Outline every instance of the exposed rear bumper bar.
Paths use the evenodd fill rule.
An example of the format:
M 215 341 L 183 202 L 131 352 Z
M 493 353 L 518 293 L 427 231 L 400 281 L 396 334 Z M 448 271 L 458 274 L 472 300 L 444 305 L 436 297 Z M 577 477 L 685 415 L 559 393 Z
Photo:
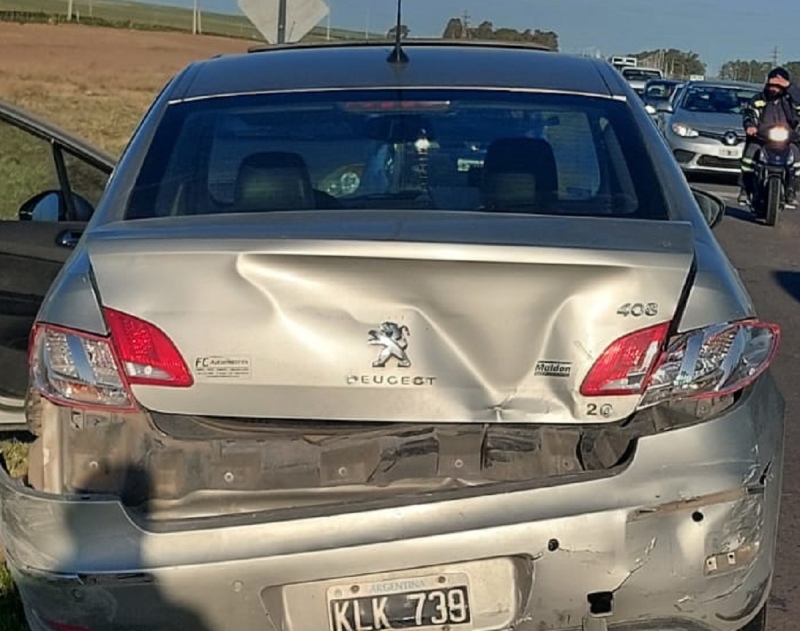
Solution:
M 513 628 L 594 629 L 626 623 L 663 621 L 663 628 L 732 630 L 741 628 L 766 601 L 771 579 L 781 483 L 783 403 L 770 378 L 764 377 L 736 408 L 717 420 L 641 439 L 631 466 L 615 477 L 558 486 L 398 507 L 390 505 L 323 516 L 304 516 L 278 521 L 266 514 L 233 527 L 208 522 L 189 530 L 165 523 L 156 530 L 136 522 L 118 501 L 68 498 L 38 494 L 0 473 L 0 492 L 9 560 L 29 609 L 76 626 L 90 619 L 92 631 L 114 627 L 114 621 L 178 629 L 280 628 L 297 631 L 328 626 L 325 592 L 329 582 L 365 581 L 379 574 L 400 577 L 489 560 L 514 567 L 514 580 L 481 583 L 479 571 L 475 589 L 496 589 L 509 598 Z M 613 593 L 611 615 L 589 613 L 588 594 Z

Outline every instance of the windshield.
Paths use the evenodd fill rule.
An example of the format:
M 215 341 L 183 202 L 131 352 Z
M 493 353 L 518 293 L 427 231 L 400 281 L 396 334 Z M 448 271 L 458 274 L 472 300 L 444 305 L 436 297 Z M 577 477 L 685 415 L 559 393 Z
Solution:
M 365 90 L 222 97 L 170 105 L 156 133 L 129 200 L 127 219 L 204 214 L 335 209 L 501 211 L 596 216 L 667 218 L 666 205 L 648 153 L 626 104 L 615 100 L 577 96 L 491 91 L 424 90 L 392 91 Z
M 648 80 L 661 78 L 660 72 L 655 70 L 647 70 L 635 68 L 624 68 L 622 71 L 624 77 L 629 81 L 648 81 Z
M 757 93 L 756 89 L 722 87 L 716 86 L 693 86 L 686 89 L 681 101 L 681 108 L 693 112 L 736 114 L 741 114 L 743 109 Z

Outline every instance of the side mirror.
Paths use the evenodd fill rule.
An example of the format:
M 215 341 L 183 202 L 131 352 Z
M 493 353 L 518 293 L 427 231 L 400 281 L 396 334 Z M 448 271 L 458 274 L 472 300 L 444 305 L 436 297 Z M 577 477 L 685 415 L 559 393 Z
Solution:
M 726 206 L 725 202 L 720 198 L 705 191 L 693 188 L 692 191 L 700 209 L 708 225 L 713 229 L 721 222 L 725 214 Z
M 38 194 L 24 202 L 18 212 L 19 221 L 57 222 L 67 220 L 67 206 L 62 190 L 48 190 Z M 75 221 L 89 221 L 94 211 L 93 206 L 81 196 L 73 193 L 73 203 L 75 211 Z
M 674 112 L 674 109 L 671 103 L 667 102 L 662 102 L 657 105 L 656 110 L 659 113 L 664 113 L 668 114 Z

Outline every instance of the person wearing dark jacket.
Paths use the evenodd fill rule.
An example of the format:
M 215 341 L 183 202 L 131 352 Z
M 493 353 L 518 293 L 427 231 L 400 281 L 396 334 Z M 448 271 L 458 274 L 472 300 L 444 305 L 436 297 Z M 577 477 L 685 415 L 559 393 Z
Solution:
M 741 178 L 742 194 L 748 198 L 752 198 L 755 179 L 755 158 L 762 144 L 756 136 L 761 130 L 778 125 L 787 126 L 792 133 L 800 129 L 800 87 L 792 83 L 789 73 L 784 68 L 778 67 L 769 72 L 764 90 L 753 98 L 743 110 L 743 124 L 747 137 L 741 164 L 742 180 Z M 795 164 L 786 193 L 787 203 L 794 203 L 796 195 L 796 185 L 800 163 L 800 146 L 793 140 L 792 145 Z

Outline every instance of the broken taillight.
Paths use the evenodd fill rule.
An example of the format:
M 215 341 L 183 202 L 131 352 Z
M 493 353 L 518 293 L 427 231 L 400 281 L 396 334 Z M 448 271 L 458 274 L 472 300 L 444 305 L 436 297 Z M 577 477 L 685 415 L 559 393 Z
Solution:
M 740 391 L 751 383 L 769 367 L 776 353 L 780 337 L 780 328 L 776 325 L 753 320 L 714 326 L 680 335 L 671 340 L 649 380 L 640 407 L 647 407 L 667 399 L 694 397 L 719 397 Z
M 187 387 L 192 385 L 193 379 L 181 355 L 170 339 L 159 329 L 150 323 L 117 311 L 106 309 L 105 313 L 111 336 L 105 337 L 47 324 L 39 324 L 34 329 L 31 342 L 30 365 L 34 386 L 47 398 L 70 404 L 130 409 L 136 406 L 128 385 L 135 384 Z
M 669 323 L 646 328 L 623 337 L 611 344 L 591 368 L 580 389 L 581 394 L 588 397 L 639 394 L 643 396 L 638 408 L 648 407 L 668 399 L 723 396 L 742 390 L 767 369 L 775 355 L 780 337 L 779 326 L 754 320 L 747 320 L 713 326 L 677 335 L 667 342 Z

